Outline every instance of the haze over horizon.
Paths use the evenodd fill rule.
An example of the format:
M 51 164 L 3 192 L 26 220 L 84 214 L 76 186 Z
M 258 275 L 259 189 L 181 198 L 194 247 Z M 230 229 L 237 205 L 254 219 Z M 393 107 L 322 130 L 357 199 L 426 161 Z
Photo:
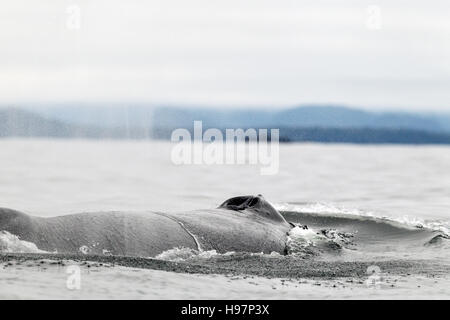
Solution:
M 178 0 L 157 1 L 77 0 L 65 1 L 44 0 L 37 3 L 19 0 L 3 3 L 0 15 L 0 105 L 57 105 L 71 103 L 98 105 L 144 104 L 156 106 L 165 105 L 216 108 L 232 107 L 281 109 L 304 105 L 340 105 L 373 111 L 450 112 L 450 21 L 448 17 L 450 2 L 442 0 L 434 0 L 431 4 L 416 0 L 399 2 L 346 0 L 339 3 L 329 0 L 322 1 L 264 0 L 238 1 L 194 0 L 189 2 Z

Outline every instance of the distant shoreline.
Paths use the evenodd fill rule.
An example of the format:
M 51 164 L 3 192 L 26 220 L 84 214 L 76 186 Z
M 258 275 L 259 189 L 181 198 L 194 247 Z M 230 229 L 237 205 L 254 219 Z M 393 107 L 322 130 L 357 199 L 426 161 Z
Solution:
M 354 138 L 350 137 L 343 131 L 341 136 L 328 136 L 324 138 L 315 136 L 310 133 L 316 129 L 306 130 L 304 132 L 311 138 L 288 138 L 284 136 L 280 136 L 280 144 L 311 144 L 334 145 L 336 144 L 385 146 L 383 145 L 428 146 L 446 146 L 450 145 L 450 135 L 445 135 L 428 138 L 426 135 L 417 139 L 413 139 L 405 138 L 400 135 L 389 136 L 385 139 L 381 139 L 387 132 L 381 132 L 373 138 L 367 135 L 373 130 L 365 132 L 362 130 L 357 130 L 362 134 L 359 136 L 355 134 Z M 139 141 L 143 142 L 148 141 L 170 142 L 170 139 L 165 137 L 155 137 L 131 136 L 123 135 L 119 136 L 115 135 L 110 136 L 106 135 L 97 136 L 87 135 L 73 135 L 69 136 L 51 135 L 0 135 L 0 141 L 10 140 L 31 139 L 54 140 L 59 140 L 102 141 Z
M 357 111 L 339 108 L 330 108 L 323 110 L 318 114 L 306 108 L 295 109 L 291 111 L 292 115 L 285 115 L 275 122 L 269 122 L 264 118 L 256 120 L 251 117 L 262 116 L 257 113 L 253 114 L 237 114 L 217 115 L 213 112 L 198 115 L 193 111 L 188 112 L 184 118 L 181 110 L 163 110 L 147 117 L 142 117 L 141 121 L 125 119 L 121 122 L 109 123 L 104 121 L 107 114 L 97 115 L 91 124 L 85 124 L 76 120 L 76 115 L 72 118 L 62 119 L 56 115 L 47 115 L 16 108 L 0 109 L 0 138 L 12 137 L 21 138 L 43 138 L 137 140 L 170 140 L 173 130 L 183 128 L 192 133 L 193 129 L 191 118 L 203 121 L 203 130 L 210 128 L 216 128 L 225 134 L 225 129 L 268 129 L 279 129 L 279 143 L 301 142 L 310 143 L 388 144 L 421 145 L 450 145 L 450 132 L 440 128 L 434 119 L 423 118 L 406 115 L 377 116 L 364 113 L 362 117 Z M 236 121 L 232 121 L 232 116 L 236 117 Z M 354 114 L 358 115 L 362 119 L 357 118 Z M 336 119 L 332 117 L 334 112 Z M 138 111 L 135 116 L 139 115 Z

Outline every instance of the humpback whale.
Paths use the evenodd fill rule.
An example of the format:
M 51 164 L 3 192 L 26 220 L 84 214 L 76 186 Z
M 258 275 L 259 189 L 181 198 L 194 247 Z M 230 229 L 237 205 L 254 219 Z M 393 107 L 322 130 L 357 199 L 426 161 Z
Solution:
M 225 201 L 218 208 L 175 213 L 149 212 L 138 213 L 126 212 L 105 212 L 73 214 L 47 218 L 31 216 L 11 209 L 0 209 L 0 231 L 5 231 L 17 236 L 20 240 L 34 243 L 40 251 L 74 254 L 105 254 L 148 257 L 153 257 L 167 250 L 178 247 L 191 248 L 197 250 L 215 250 L 220 253 L 232 251 L 241 252 L 269 253 L 274 252 L 285 254 L 287 234 L 292 227 L 275 208 L 260 195 L 235 197 Z

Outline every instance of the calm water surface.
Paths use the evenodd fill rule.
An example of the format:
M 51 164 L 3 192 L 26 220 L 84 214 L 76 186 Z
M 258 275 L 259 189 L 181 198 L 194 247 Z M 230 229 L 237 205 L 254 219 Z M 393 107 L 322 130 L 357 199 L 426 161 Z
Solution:
M 34 215 L 51 216 L 86 211 L 109 210 L 128 210 L 133 211 L 150 210 L 173 211 L 215 207 L 230 196 L 260 193 L 280 208 L 288 207 L 320 212 L 365 213 L 398 218 L 421 219 L 450 221 L 450 146 L 378 146 L 303 144 L 285 144 L 280 146 L 280 169 L 278 174 L 271 176 L 260 175 L 260 167 L 252 165 L 174 165 L 171 160 L 172 143 L 157 141 L 112 141 L 5 139 L 0 141 L 0 207 L 11 207 Z

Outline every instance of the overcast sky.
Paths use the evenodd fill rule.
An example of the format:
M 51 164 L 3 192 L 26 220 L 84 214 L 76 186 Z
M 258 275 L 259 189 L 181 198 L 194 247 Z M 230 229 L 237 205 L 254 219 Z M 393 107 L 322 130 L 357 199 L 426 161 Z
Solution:
M 141 0 L 100 0 L 78 1 L 50 0 L 4 0 L 0 6 L 0 104 L 13 104 L 57 102 L 134 103 L 216 106 L 247 106 L 284 107 L 308 103 L 332 103 L 372 109 L 441 110 L 450 111 L 450 0 L 371 1 L 229 0 Z

